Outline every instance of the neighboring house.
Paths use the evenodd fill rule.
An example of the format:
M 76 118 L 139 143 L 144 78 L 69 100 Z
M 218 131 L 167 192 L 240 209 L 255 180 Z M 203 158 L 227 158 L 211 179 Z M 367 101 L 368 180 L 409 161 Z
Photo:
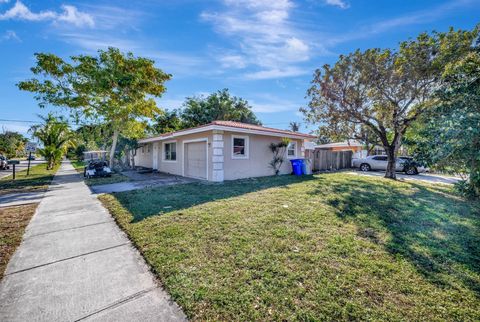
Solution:
M 315 149 L 318 149 L 334 151 L 352 151 L 353 153 L 353 157 L 355 158 L 359 158 L 366 157 L 366 150 L 363 149 L 363 145 L 359 142 L 358 141 L 350 140 L 351 141 L 347 141 L 331 143 L 318 145 L 315 146 Z
M 315 136 L 289 131 L 230 121 L 215 121 L 206 125 L 165 134 L 158 136 L 139 140 L 140 146 L 135 157 L 135 164 L 167 173 L 212 181 L 234 180 L 235 179 L 273 175 L 274 171 L 269 167 L 269 163 L 272 159 L 273 155 L 269 148 L 269 144 L 279 142 L 284 138 L 288 138 L 291 142 L 285 154 L 285 161 L 279 173 L 286 174 L 292 171 L 289 159 L 303 158 L 305 149 L 305 142 L 313 140 Z
M 334 151 L 353 151 L 353 158 L 364 158 L 370 155 L 386 155 L 385 149 L 381 146 L 377 145 L 369 153 L 360 142 L 353 140 L 338 142 L 326 144 L 318 145 L 315 146 L 315 149 L 318 149 Z M 406 150 L 402 145 L 399 149 L 399 155 L 408 155 Z

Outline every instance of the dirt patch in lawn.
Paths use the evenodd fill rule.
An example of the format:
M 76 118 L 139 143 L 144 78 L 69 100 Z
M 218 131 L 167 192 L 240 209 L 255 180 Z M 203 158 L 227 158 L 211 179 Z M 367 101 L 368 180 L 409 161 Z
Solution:
M 17 206 L 0 208 L 0 279 L 3 278 L 3 275 L 9 260 L 21 242 L 25 229 L 32 217 L 38 204 L 30 204 L 26 205 Z

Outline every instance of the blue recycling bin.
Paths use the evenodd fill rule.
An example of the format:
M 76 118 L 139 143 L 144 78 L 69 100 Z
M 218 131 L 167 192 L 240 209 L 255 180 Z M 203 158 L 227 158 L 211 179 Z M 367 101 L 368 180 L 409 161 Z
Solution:
M 291 162 L 294 175 L 301 176 L 303 173 L 303 160 L 301 159 L 293 159 L 289 161 Z

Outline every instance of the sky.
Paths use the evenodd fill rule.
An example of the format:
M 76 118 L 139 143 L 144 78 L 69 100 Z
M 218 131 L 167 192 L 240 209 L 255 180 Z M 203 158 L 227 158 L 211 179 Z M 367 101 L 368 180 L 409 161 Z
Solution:
M 254 111 L 265 126 L 285 129 L 291 121 L 299 121 L 304 132 L 312 131 L 315 127 L 305 123 L 299 109 L 308 103 L 306 96 L 314 71 L 326 64 L 334 64 L 339 55 L 349 53 L 357 49 L 377 48 L 396 48 L 399 42 L 414 37 L 424 31 L 445 31 L 449 28 L 472 29 L 480 20 L 480 0 L 307 0 L 303 1 L 285 0 L 176 0 L 108 1 L 0 0 L 0 130 L 11 130 L 26 133 L 32 121 L 38 121 L 38 114 L 46 114 L 49 110 L 60 111 L 54 107 L 40 109 L 31 93 L 20 91 L 16 86 L 17 82 L 33 77 L 29 69 L 35 64 L 34 53 L 49 52 L 66 59 L 72 55 L 85 54 L 95 55 L 98 50 L 112 46 L 135 55 L 153 59 L 162 70 L 174 76 L 166 83 L 167 91 L 158 101 L 159 106 L 166 109 L 180 108 L 186 97 L 205 95 L 227 87 L 232 94 L 248 100 Z

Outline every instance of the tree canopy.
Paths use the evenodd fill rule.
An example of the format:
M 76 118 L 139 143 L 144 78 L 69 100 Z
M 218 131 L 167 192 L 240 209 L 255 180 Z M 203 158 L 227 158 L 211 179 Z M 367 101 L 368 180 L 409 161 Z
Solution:
M 451 30 L 445 33 L 421 34 L 415 39 L 402 42 L 397 50 L 376 48 L 363 51 L 358 50 L 350 54 L 340 56 L 338 61 L 332 66 L 326 65 L 316 71 L 310 88 L 307 93 L 310 99 L 308 108 L 302 109 L 308 121 L 327 127 L 342 129 L 350 136 L 367 128 L 376 136 L 386 150 L 389 161 L 385 177 L 395 178 L 395 159 L 403 137 L 412 122 L 436 104 L 432 96 L 441 83 L 441 77 L 446 65 L 462 57 L 471 50 L 472 41 L 477 37 L 478 31 Z
M 0 133 L 0 154 L 4 155 L 9 158 L 16 157 L 24 154 L 25 145 L 28 141 L 23 135 L 17 132 L 11 131 L 5 131 L 2 133 Z
M 444 171 L 464 174 L 466 178 L 465 182 L 460 185 L 462 192 L 469 196 L 480 196 L 480 47 L 477 42 L 476 47 L 462 59 L 448 63 L 442 76 L 443 82 L 436 94 L 438 104 L 424 117 L 420 118 L 407 134 L 407 144 L 413 149 L 413 153 L 420 159 L 434 165 Z
M 227 120 L 260 125 L 261 123 L 253 112 L 251 107 L 246 100 L 231 95 L 227 89 L 224 89 L 211 94 L 206 97 L 188 97 L 183 105 L 183 108 L 181 112 L 181 117 L 185 127 L 193 127 L 209 123 L 216 120 Z
M 153 98 L 162 96 L 166 89 L 164 83 L 170 79 L 171 75 L 165 73 L 154 65 L 154 61 L 146 58 L 136 57 L 131 53 L 124 54 L 115 48 L 109 48 L 105 51 L 99 49 L 98 56 L 80 55 L 71 57 L 71 63 L 53 54 L 36 53 L 36 66 L 31 69 L 36 78 L 20 82 L 17 86 L 22 90 L 33 92 L 41 107 L 49 104 L 68 108 L 76 120 L 93 119 L 101 121 L 112 129 L 112 141 L 110 151 L 110 162 L 112 162 L 119 134 L 132 138 L 142 135 L 147 125 L 146 120 L 150 119 L 160 112 Z
M 30 128 L 31 134 L 42 143 L 42 147 L 37 152 L 45 158 L 47 163 L 47 169 L 52 169 L 61 159 L 69 147 L 74 147 L 76 143 L 75 140 L 75 134 L 69 127 L 68 122 L 62 117 L 56 117 L 52 114 L 48 114 L 47 117 L 40 116 L 43 122 L 40 124 L 35 125 Z

